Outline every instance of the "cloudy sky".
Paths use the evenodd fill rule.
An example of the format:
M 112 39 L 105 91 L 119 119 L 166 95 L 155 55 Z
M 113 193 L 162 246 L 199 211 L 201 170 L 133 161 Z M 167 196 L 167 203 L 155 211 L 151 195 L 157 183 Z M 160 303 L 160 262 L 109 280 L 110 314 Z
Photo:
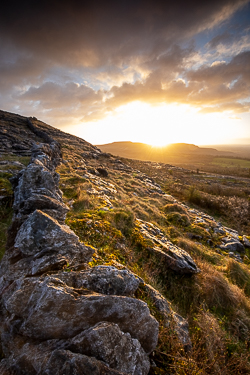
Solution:
M 130 0 L 48 1 L 20 1 L 2 0 L 0 16 L 0 109 L 38 118 L 65 131 L 79 136 L 94 144 L 126 140 L 136 141 L 159 145 L 175 142 L 183 142 L 199 144 L 250 143 L 250 0 L 222 0 L 164 1 Z

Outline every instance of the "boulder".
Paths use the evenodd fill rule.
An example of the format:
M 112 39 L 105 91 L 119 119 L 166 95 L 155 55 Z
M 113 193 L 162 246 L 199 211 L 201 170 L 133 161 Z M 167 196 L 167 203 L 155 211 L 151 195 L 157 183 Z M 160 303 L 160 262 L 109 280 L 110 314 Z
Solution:
M 59 201 L 60 203 L 62 200 L 62 193 L 58 187 L 58 175 L 49 171 L 41 162 L 35 161 L 37 162 L 31 164 L 24 170 L 19 178 L 17 187 L 15 188 L 14 195 L 14 201 L 13 208 L 15 212 L 17 212 L 22 209 L 28 199 L 34 194 L 46 196 Z
M 27 278 L 18 280 L 11 285 L 3 294 L 3 301 L 5 308 L 10 314 L 14 314 L 18 318 L 19 326 L 18 332 L 22 335 L 35 339 L 41 340 L 58 339 L 68 339 L 73 337 L 82 331 L 89 328 L 102 321 L 106 321 L 118 324 L 121 330 L 126 333 L 130 333 L 131 337 L 138 340 L 147 354 L 156 348 L 158 337 L 158 323 L 151 315 L 146 303 L 133 298 L 98 294 L 85 289 L 75 289 L 68 286 L 60 280 L 51 276 L 43 278 Z
M 14 248 L 18 250 L 22 257 L 36 256 L 34 257 L 40 258 L 45 255 L 48 256 L 52 256 L 56 253 L 69 258 L 69 265 L 82 263 L 90 261 L 92 255 L 94 251 L 91 247 L 85 246 L 79 242 L 79 238 L 75 234 L 67 225 L 61 225 L 54 219 L 40 210 L 35 210 L 22 225 L 16 237 L 15 241 Z
M 68 348 L 72 351 L 90 356 L 95 356 L 95 358 L 103 361 L 110 367 L 127 374 L 136 375 L 134 374 L 143 375 L 148 374 L 150 366 L 149 358 L 148 357 L 142 348 L 138 340 L 132 338 L 130 334 L 122 332 L 117 324 L 106 322 L 101 322 L 76 336 L 72 339 Z

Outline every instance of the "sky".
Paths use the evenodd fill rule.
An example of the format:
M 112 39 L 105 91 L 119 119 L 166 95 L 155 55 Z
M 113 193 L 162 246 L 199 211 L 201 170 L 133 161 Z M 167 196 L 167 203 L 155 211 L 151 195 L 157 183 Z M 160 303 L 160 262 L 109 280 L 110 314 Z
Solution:
M 171 143 L 183 142 L 204 145 L 235 143 L 250 144 L 250 0 L 238 0 L 182 1 L 115 0 L 25 1 L 2 0 L 1 4 L 0 21 L 0 109 L 37 118 L 64 131 L 79 136 L 94 144 L 102 144 L 117 141 L 134 141 L 160 146 Z

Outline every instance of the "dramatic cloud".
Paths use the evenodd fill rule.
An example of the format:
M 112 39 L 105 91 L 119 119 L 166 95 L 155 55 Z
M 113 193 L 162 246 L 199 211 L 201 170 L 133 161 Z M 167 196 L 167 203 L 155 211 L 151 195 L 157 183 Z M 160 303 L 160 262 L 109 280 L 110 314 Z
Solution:
M 135 101 L 140 101 L 152 104 L 163 103 L 182 103 L 197 107 L 203 113 L 229 111 L 237 113 L 249 111 L 250 83 L 250 54 L 249 15 L 250 9 L 249 0 L 176 1 L 172 3 L 165 1 L 126 0 L 118 1 L 14 1 L 9 0 L 1 4 L 0 23 L 0 101 L 2 109 L 28 114 L 32 114 L 52 124 L 70 124 L 71 122 L 97 120 L 103 118 L 120 106 Z

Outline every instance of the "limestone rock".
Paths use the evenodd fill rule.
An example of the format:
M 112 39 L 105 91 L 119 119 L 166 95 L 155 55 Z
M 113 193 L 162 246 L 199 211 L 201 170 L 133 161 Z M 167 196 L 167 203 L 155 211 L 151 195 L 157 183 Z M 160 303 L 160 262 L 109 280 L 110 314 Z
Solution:
M 177 272 L 181 274 L 194 274 L 200 272 L 199 268 L 198 268 L 190 255 L 185 251 L 177 246 L 173 245 L 171 241 L 168 240 L 160 230 L 151 223 L 145 222 L 141 220 L 137 219 L 139 226 L 141 232 L 144 238 L 149 240 L 153 242 L 154 246 L 149 246 L 148 250 L 161 260 L 165 267 Z
M 105 322 L 101 322 L 87 330 L 74 337 L 71 341 L 69 348 L 71 351 L 84 354 L 90 356 L 94 356 L 98 359 L 104 361 L 110 367 L 125 373 L 133 375 L 137 374 L 140 375 L 148 374 L 150 366 L 148 357 L 142 348 L 138 340 L 132 339 L 129 333 L 123 333 L 117 324 Z
M 16 237 L 14 247 L 19 250 L 23 257 L 34 256 L 41 258 L 44 255 L 52 255 L 55 253 L 67 256 L 70 260 L 69 264 L 89 262 L 94 251 L 92 248 L 85 246 L 79 242 L 79 238 L 75 234 L 67 225 L 60 225 L 57 221 L 40 210 L 35 210 L 22 225 Z
M 60 203 L 62 200 L 62 194 L 58 187 L 58 178 L 57 174 L 52 173 L 39 162 L 31 164 L 24 170 L 19 178 L 18 184 L 14 192 L 14 201 L 13 208 L 15 212 L 21 210 L 25 204 L 26 200 L 30 198 L 33 194 L 43 195 L 59 201 Z
M 56 340 L 45 341 L 40 344 L 26 342 L 22 342 L 19 337 L 9 336 L 14 342 L 14 352 L 10 354 L 8 359 L 5 359 L 0 362 L 0 373 L 4 375 L 70 375 L 74 374 L 93 375 L 127 375 L 122 372 L 109 368 L 104 362 L 100 361 L 95 358 L 65 350 L 67 343 Z
M 230 252 L 234 252 L 245 253 L 245 249 L 243 245 L 238 239 L 231 237 L 225 237 L 222 239 L 225 245 L 222 245 L 222 249 L 227 251 Z
M 137 277 L 132 273 L 127 270 L 118 270 L 117 268 L 110 266 L 98 266 L 86 271 L 82 271 L 79 276 L 79 287 L 84 287 L 92 290 L 99 293 L 110 295 L 116 295 L 129 296 L 134 294 L 140 283 L 140 278 Z
M 137 338 L 147 354 L 150 353 L 156 347 L 158 336 L 158 323 L 151 315 L 146 303 L 139 300 L 127 297 L 102 295 L 87 290 L 71 288 L 60 280 L 47 275 L 44 279 L 32 278 L 27 278 L 14 282 L 3 295 L 4 306 L 9 313 L 17 316 L 20 322 L 19 327 L 20 334 L 32 338 L 41 340 L 56 339 L 68 339 L 102 321 L 108 321 L 118 324 L 120 328 L 124 333 L 129 332 L 133 338 Z

